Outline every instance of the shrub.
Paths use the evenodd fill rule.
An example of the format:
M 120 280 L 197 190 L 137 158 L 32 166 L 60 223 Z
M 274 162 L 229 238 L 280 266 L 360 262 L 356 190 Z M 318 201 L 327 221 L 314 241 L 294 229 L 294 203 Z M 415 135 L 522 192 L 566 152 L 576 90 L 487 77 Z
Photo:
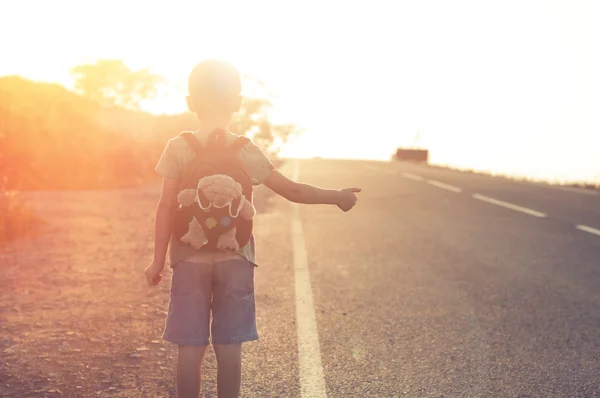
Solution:
M 0 191 L 0 242 L 12 240 L 17 238 L 35 234 L 41 225 L 42 221 L 31 208 L 24 204 L 16 191 L 10 191 L 2 189 Z

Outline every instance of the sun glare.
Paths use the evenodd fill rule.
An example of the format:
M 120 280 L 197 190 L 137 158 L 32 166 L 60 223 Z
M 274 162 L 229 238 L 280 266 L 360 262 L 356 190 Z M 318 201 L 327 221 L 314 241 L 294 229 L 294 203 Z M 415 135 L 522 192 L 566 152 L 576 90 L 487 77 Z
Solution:
M 219 56 L 232 62 L 245 74 L 262 79 L 274 99 L 278 118 L 300 125 L 306 133 L 283 150 L 282 156 L 388 159 L 397 146 L 421 145 L 430 149 L 432 162 L 553 178 L 600 179 L 599 147 L 600 74 L 600 55 L 596 50 L 600 44 L 600 4 L 564 2 L 436 2 L 435 7 L 419 2 L 356 3 L 338 2 L 303 2 L 293 6 L 276 2 L 210 2 L 172 1 L 169 6 L 135 1 L 78 2 L 65 0 L 50 2 L 36 2 L 36 12 L 32 14 L 30 2 L 2 3 L 0 12 L 13 16 L 0 26 L 0 35 L 19 38 L 6 43 L 0 74 L 18 74 L 37 80 L 54 81 L 70 87 L 69 67 L 98 58 L 122 59 L 133 68 L 148 67 L 167 78 L 171 87 L 162 97 L 144 104 L 145 109 L 154 113 L 175 113 L 185 110 L 186 78 L 192 66 L 202 58 Z M 415 142 L 416 131 L 421 131 L 420 142 Z M 92 12 L 95 18 L 82 18 Z

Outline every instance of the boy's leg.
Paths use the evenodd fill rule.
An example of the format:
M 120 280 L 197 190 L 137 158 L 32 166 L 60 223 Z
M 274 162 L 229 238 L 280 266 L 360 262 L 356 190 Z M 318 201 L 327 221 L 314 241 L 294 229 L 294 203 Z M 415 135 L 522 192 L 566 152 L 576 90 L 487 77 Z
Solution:
M 200 390 L 200 370 L 202 358 L 209 343 L 210 327 L 210 311 L 212 291 L 212 264 L 183 262 L 176 265 L 173 269 L 168 313 L 163 338 L 167 341 L 178 345 L 177 376 L 178 397 L 192 397 L 197 398 Z
M 180 398 L 198 398 L 201 385 L 201 363 L 207 347 L 205 346 L 178 346 L 177 373 L 177 396 Z
M 218 398 L 238 398 L 239 396 L 241 384 L 241 343 L 236 344 L 220 345 L 217 344 L 213 345 L 216 357 L 218 369 L 217 377 L 218 391 Z
M 235 398 L 239 396 L 241 376 L 241 343 L 258 339 L 256 325 L 254 291 L 254 265 L 241 257 L 216 262 L 213 269 L 213 300 L 212 304 L 213 320 L 211 328 L 212 339 L 218 364 L 218 384 L 219 398 Z

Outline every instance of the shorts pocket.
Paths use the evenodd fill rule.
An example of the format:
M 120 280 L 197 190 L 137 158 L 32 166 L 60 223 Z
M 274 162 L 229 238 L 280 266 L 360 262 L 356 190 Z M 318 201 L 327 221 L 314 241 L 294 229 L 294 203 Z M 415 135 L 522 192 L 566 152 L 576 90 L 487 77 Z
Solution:
M 198 282 L 198 267 L 193 264 L 182 263 L 175 266 L 173 269 L 171 284 L 170 297 L 174 298 L 189 297 L 197 294 L 199 289 Z
M 236 297 L 245 297 L 253 295 L 254 291 L 254 268 L 253 264 L 247 261 L 232 261 L 228 266 L 229 270 L 228 274 L 228 295 Z

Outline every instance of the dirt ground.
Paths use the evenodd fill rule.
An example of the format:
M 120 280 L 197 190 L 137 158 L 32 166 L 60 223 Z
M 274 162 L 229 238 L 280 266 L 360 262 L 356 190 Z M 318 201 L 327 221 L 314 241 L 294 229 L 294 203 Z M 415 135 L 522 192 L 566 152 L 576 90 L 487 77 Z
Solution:
M 176 348 L 160 339 L 164 325 L 168 298 L 170 270 L 165 271 L 164 280 L 157 288 L 150 288 L 144 283 L 143 270 L 152 258 L 154 210 L 158 196 L 158 186 L 114 191 L 52 192 L 27 193 L 26 197 L 47 223 L 41 236 L 0 245 L 0 397 L 85 397 L 89 396 L 132 397 L 156 397 L 175 396 L 175 370 Z M 216 368 L 213 352 L 208 352 L 203 367 L 205 375 L 214 375 Z M 261 188 L 256 193 L 256 205 L 260 213 L 271 192 Z

